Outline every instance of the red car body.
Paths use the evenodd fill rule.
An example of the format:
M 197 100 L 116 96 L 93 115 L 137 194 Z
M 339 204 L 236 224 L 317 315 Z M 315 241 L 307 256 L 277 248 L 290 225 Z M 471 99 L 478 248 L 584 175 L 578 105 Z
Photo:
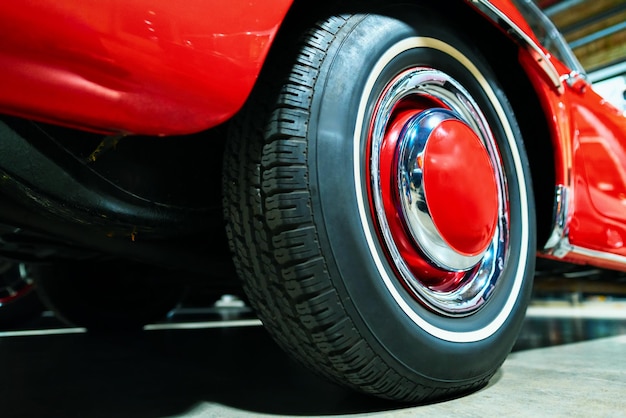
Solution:
M 90 259 L 105 254 L 206 273 L 222 262 L 230 275 L 229 257 L 211 247 L 222 243 L 224 211 L 228 222 L 228 238 L 240 276 L 255 276 L 247 283 L 255 305 L 280 342 L 310 366 L 350 386 L 388 398 L 414 401 L 479 387 L 494 373 L 512 346 L 528 300 L 534 265 L 526 251 L 541 258 L 626 271 L 626 116 L 596 93 L 569 48 L 547 48 L 519 4 L 528 0 L 416 0 L 401 5 L 364 2 L 308 2 L 296 0 L 173 1 L 169 0 L 29 0 L 0 3 L 0 111 L 9 122 L 0 124 L 1 193 L 12 196 L 0 209 L 1 252 L 21 260 Z M 283 54 L 297 63 L 286 73 L 273 71 L 292 33 L 310 34 L 298 55 Z M 213 142 L 221 147 L 224 129 L 235 134 L 226 147 L 224 202 L 213 187 L 222 152 L 213 152 Z M 277 105 L 256 102 L 260 79 L 282 82 Z M 409 134 L 432 123 L 440 145 L 415 145 Z M 515 110 L 526 151 L 519 151 L 517 128 L 507 120 L 507 106 Z M 380 29 L 388 37 L 405 36 L 387 50 L 383 40 L 368 35 Z M 118 270 L 90 273 L 106 286 L 109 276 L 128 278 Z M 105 154 L 123 138 L 131 147 L 109 159 Z M 264 107 L 272 108 L 264 128 L 254 115 Z M 377 61 L 368 61 L 361 42 L 378 51 Z M 79 291 L 79 297 L 98 298 L 105 290 Z M 335 67 L 356 72 L 353 86 L 349 74 L 332 74 Z M 475 36 L 481 56 L 467 46 Z M 88 308 L 65 310 L 79 318 Z M 66 284 L 70 288 L 82 281 L 75 277 Z M 247 145 L 262 132 L 262 142 Z M 381 88 L 374 75 L 389 82 Z M 410 81 L 419 85 L 413 89 L 403 90 Z M 421 63 L 396 64 L 412 58 Z M 495 78 L 505 88 L 491 87 Z M 524 162 L 527 153 L 532 180 Z
M 0 8 L 0 65 L 4 70 L 0 82 L 0 112 L 100 132 L 146 135 L 175 135 L 195 133 L 216 126 L 233 116 L 241 107 L 250 93 L 274 38 L 291 4 L 291 0 L 222 2 L 198 0 L 182 3 L 160 0 L 121 1 L 117 0 L 86 2 L 74 0 L 52 3 L 31 0 L 24 2 L 4 2 Z M 479 13 L 504 15 L 524 39 L 518 60 L 532 81 L 548 121 L 554 150 L 556 215 L 553 234 L 540 255 L 575 262 L 626 270 L 626 219 L 624 212 L 626 189 L 626 120 L 622 112 L 594 92 L 584 80 L 568 83 L 572 70 L 542 47 L 523 17 L 509 1 L 498 0 L 489 2 L 469 1 Z
M 20 4 L 6 4 L 2 6 L 1 52 L 0 56 L 3 73 L 1 107 L 2 111 L 90 129 L 140 134 L 161 135 L 191 133 L 206 129 L 226 120 L 243 104 L 253 85 L 276 33 L 291 1 L 275 1 L 271 6 L 261 1 L 238 1 L 227 4 L 202 0 L 178 4 L 167 1 L 140 1 L 128 2 L 113 0 L 84 3 L 77 1 L 54 3 L 31 1 Z M 26 91 L 20 86 L 30 86 Z

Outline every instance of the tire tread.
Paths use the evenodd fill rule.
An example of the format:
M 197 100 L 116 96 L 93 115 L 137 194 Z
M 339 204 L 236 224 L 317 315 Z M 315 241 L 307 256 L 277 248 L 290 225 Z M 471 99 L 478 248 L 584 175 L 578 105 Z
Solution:
M 447 383 L 436 387 L 425 380 L 423 384 L 410 380 L 394 371 L 375 351 L 370 344 L 358 331 L 345 309 L 338 292 L 332 285 L 314 224 L 307 166 L 307 125 L 317 80 L 329 46 L 341 35 L 343 26 L 354 24 L 355 17 L 335 15 L 316 25 L 305 36 L 295 62 L 286 81 L 271 77 L 264 91 L 256 92 L 247 111 L 243 111 L 231 128 L 231 133 L 225 155 L 224 202 L 227 231 L 237 270 L 249 299 L 266 328 L 283 349 L 312 370 L 342 385 L 383 398 L 412 402 L 440 398 L 482 387 L 490 377 L 461 386 L 451 386 Z M 267 100 L 272 90 L 280 88 L 276 101 Z M 271 115 L 268 123 L 264 124 L 263 111 Z M 271 85 L 277 82 L 283 87 Z

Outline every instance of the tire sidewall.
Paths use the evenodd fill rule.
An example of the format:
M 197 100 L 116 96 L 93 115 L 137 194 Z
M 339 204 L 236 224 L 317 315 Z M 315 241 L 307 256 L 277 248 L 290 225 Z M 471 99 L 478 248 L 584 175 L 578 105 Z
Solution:
M 437 39 L 457 49 L 475 65 L 487 80 L 494 80 L 487 66 L 474 51 L 450 31 L 442 30 L 431 16 L 403 13 L 402 17 L 379 15 L 355 15 L 348 20 L 343 39 L 339 38 L 330 46 L 317 83 L 311 118 L 309 159 L 314 216 L 333 284 L 342 297 L 345 307 L 361 334 L 384 360 L 406 376 L 418 374 L 433 380 L 448 381 L 474 380 L 492 374 L 507 356 L 516 338 L 523 319 L 530 291 L 532 271 L 534 245 L 532 234 L 520 244 L 525 229 L 534 229 L 531 190 L 519 191 L 530 184 L 527 169 L 522 172 L 514 169 L 516 161 L 512 154 L 517 154 L 522 165 L 526 166 L 518 134 L 514 145 L 501 140 L 504 132 L 493 125 L 499 115 L 480 84 L 456 59 L 434 49 L 422 48 L 403 52 L 386 66 L 363 107 L 361 102 L 370 75 L 379 58 L 400 41 L 414 37 Z M 488 304 L 474 314 L 463 318 L 445 317 L 434 313 L 410 297 L 396 278 L 376 235 L 376 227 L 368 208 L 365 172 L 367 120 L 384 85 L 405 66 L 416 64 L 440 67 L 463 85 L 477 101 L 485 113 L 497 139 L 507 178 L 511 210 L 509 260 L 498 285 Z M 505 306 L 511 311 L 496 328 L 480 338 L 459 337 L 480 329 L 493 322 Z M 418 325 L 400 305 L 408 306 L 415 316 L 453 337 L 445 338 Z M 495 86 L 493 92 L 504 109 L 510 125 L 517 132 L 511 111 L 502 92 Z M 391 288 L 381 279 L 381 273 L 391 279 Z M 509 296 L 512 291 L 517 294 L 512 307 Z M 364 119 L 358 114 L 364 108 Z M 529 254 L 521 260 L 519 254 Z

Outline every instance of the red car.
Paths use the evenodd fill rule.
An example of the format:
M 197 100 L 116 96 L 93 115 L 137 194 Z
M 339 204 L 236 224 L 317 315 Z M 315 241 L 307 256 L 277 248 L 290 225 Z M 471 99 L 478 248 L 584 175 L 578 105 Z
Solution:
M 362 1 L 312 2 L 297 0 L 172 1 L 168 0 L 27 0 L 0 3 L 0 96 L 1 250 L 6 257 L 30 262 L 43 298 L 70 322 L 92 328 L 145 323 L 173 306 L 189 276 L 214 284 L 233 276 L 233 266 L 262 323 L 288 353 L 331 380 L 378 397 L 414 402 L 453 396 L 484 386 L 507 357 L 523 321 L 532 285 L 536 257 L 626 271 L 626 171 L 626 118 L 594 92 L 580 65 L 552 24 L 530 0 Z

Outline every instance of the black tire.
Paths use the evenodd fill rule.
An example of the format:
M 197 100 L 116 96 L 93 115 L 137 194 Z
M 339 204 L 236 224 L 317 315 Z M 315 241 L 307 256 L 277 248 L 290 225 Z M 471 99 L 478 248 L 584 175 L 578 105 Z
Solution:
M 43 303 L 62 321 L 68 325 L 82 327 L 93 332 L 141 331 L 144 325 L 163 319 L 173 309 L 183 297 L 185 286 L 175 281 L 171 272 L 151 266 L 125 262 L 80 262 L 39 265 L 32 268 L 32 276 L 35 282 L 37 291 Z
M 313 370 L 343 385 L 384 398 L 414 402 L 453 396 L 479 388 L 488 382 L 509 354 L 522 324 L 532 285 L 535 248 L 534 206 L 527 160 L 512 109 L 484 58 L 444 18 L 428 10 L 405 6 L 384 8 L 375 14 L 339 15 L 316 23 L 305 36 L 296 59 L 276 95 L 271 86 L 280 70 L 273 71 L 265 89 L 261 86 L 233 128 L 225 156 L 225 216 L 234 259 L 249 299 L 267 329 L 284 349 Z M 395 173 L 406 166 L 391 162 L 405 149 L 414 150 L 408 138 L 409 119 L 402 119 L 400 109 L 411 111 L 411 124 L 437 119 L 463 125 L 459 145 L 476 146 L 466 133 L 469 128 L 481 144 L 474 154 L 482 159 L 477 169 L 467 167 L 465 176 L 478 182 L 477 173 L 488 175 L 485 184 L 455 178 L 473 191 L 446 206 L 456 210 L 434 219 L 443 227 L 442 219 L 467 219 L 464 213 L 473 203 L 481 206 L 479 218 L 491 226 L 488 235 L 478 237 L 460 227 L 462 238 L 471 238 L 468 252 L 447 242 L 455 232 L 436 233 L 434 241 L 418 237 L 435 221 L 415 221 L 411 214 L 430 214 L 428 198 L 400 211 L 386 202 L 414 204 L 386 183 L 397 181 L 398 189 L 403 178 Z M 430 183 L 418 183 L 422 177 L 410 177 L 410 184 L 441 198 L 448 183 L 437 183 L 429 173 Z M 431 255 L 441 238 L 461 256 Z M 429 172 L 442 171 L 430 161 Z M 392 123 L 405 129 L 393 134 Z M 399 145 L 385 146 L 395 137 Z M 401 192 L 415 193 L 409 186 Z
M 26 264 L 9 260 L 0 260 L 0 328 L 9 328 L 18 327 L 25 324 L 41 315 L 44 310 L 44 306 L 35 290 L 35 286 L 31 278 L 28 274 Z

